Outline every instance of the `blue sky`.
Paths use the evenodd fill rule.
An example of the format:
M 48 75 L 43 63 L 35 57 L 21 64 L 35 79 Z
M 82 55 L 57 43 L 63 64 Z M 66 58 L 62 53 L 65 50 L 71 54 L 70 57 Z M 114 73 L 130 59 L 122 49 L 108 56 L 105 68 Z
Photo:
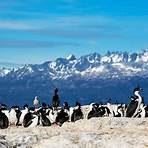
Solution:
M 148 0 L 121 0 L 123 1 L 115 0 L 45 0 L 5 0 L 0 2 L 0 62 L 27 63 L 41 63 L 48 60 L 53 60 L 58 57 L 64 57 L 71 53 L 79 57 L 79 56 L 93 52 L 97 52 L 103 54 L 110 50 L 111 51 L 126 51 L 133 52 L 148 48 Z

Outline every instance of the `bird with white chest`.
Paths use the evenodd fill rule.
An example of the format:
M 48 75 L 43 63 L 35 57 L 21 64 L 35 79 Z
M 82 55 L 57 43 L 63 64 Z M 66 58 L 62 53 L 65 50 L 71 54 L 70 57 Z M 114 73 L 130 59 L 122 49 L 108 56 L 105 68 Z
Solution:
M 139 86 L 135 88 L 133 92 L 134 94 L 135 95 L 131 97 L 131 100 L 127 108 L 126 115 L 126 117 L 137 117 L 138 116 L 140 112 L 139 111 L 142 105 L 140 105 L 144 103 L 143 100 L 142 95 L 141 97 L 140 93 L 142 90 L 143 89 L 139 87 Z

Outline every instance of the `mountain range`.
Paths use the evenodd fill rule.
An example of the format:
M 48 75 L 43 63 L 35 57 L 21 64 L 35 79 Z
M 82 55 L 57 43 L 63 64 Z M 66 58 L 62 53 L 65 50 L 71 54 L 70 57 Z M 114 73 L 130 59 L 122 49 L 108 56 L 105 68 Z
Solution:
M 105 103 L 110 97 L 114 103 L 116 100 L 119 102 L 127 103 L 129 100 L 133 90 L 139 84 L 143 89 L 142 95 L 145 99 L 145 102 L 148 103 L 146 99 L 148 96 L 148 50 L 144 50 L 139 53 L 117 52 L 107 52 L 104 56 L 97 53 L 93 53 L 88 55 L 85 55 L 78 58 L 73 55 L 69 55 L 68 57 L 64 58 L 58 58 L 54 61 L 48 61 L 42 64 L 30 64 L 22 66 L 18 68 L 11 69 L 3 68 L 0 69 L 0 102 L 9 104 L 10 105 L 18 104 L 22 105 L 26 103 L 32 104 L 33 98 L 37 95 L 42 103 L 44 101 L 50 104 L 54 93 L 54 88 L 59 88 L 59 95 L 61 99 L 61 104 L 63 101 L 67 101 L 73 105 L 75 101 L 79 101 L 83 104 L 87 104 L 91 102 L 101 102 Z

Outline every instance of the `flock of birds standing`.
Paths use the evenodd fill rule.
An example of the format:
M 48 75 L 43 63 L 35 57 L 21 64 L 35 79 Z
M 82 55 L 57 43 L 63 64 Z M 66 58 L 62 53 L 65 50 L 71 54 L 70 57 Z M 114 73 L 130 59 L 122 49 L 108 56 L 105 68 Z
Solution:
M 80 103 L 78 102 L 77 101 L 75 107 L 69 107 L 68 102 L 64 102 L 63 106 L 59 107 L 58 89 L 55 89 L 55 94 L 53 98 L 53 107 L 49 106 L 45 103 L 42 103 L 41 107 L 40 105 L 39 107 L 39 101 L 37 97 L 36 96 L 33 103 L 35 107 L 30 107 L 26 104 L 23 108 L 22 110 L 17 106 L 13 106 L 8 110 L 6 105 L 2 104 L 1 103 L 0 110 L 0 128 L 3 129 L 7 128 L 11 125 L 19 126 L 23 126 L 26 128 L 31 127 L 35 127 L 39 125 L 42 126 L 50 126 L 54 124 L 61 126 L 65 122 L 74 122 L 76 121 L 84 118 L 84 114 Z M 93 117 L 129 117 L 133 118 L 137 117 L 141 118 L 148 117 L 148 106 L 144 104 L 143 98 L 140 94 L 141 90 L 143 90 L 139 87 L 134 88 L 134 96 L 132 96 L 130 101 L 128 105 L 124 104 L 111 104 L 111 101 L 106 104 L 91 103 L 89 106 L 89 111 L 87 115 L 87 119 L 89 119 Z

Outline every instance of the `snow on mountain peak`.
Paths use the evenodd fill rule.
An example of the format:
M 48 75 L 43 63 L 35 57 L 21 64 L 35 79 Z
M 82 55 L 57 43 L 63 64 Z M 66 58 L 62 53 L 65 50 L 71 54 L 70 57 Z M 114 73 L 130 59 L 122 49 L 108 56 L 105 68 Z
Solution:
M 82 56 L 80 58 L 76 58 L 75 56 L 71 54 L 66 58 L 58 58 L 54 61 L 46 62 L 40 65 L 25 65 L 25 66 L 14 71 L 13 72 L 13 74 L 17 77 L 22 77 L 28 75 L 43 75 L 49 78 L 54 79 L 66 79 L 70 77 L 78 76 L 94 78 L 92 77 L 114 77 L 138 75 L 144 75 L 148 74 L 148 51 L 144 51 L 140 53 L 134 53 L 130 54 L 126 52 L 109 52 L 106 54 L 101 56 L 101 55 L 97 53 L 93 53 L 88 55 Z M 12 72 L 7 72 L 3 70 L 0 71 L 0 76 L 3 76 L 8 74 L 9 73 L 11 74 Z
M 76 59 L 75 55 L 71 54 L 70 54 L 65 58 L 70 61 L 76 60 Z
M 7 75 L 11 70 L 10 69 L 2 68 L 0 70 L 0 77 L 3 77 Z
M 148 62 L 148 51 L 144 51 L 141 57 L 142 61 L 147 62 Z

